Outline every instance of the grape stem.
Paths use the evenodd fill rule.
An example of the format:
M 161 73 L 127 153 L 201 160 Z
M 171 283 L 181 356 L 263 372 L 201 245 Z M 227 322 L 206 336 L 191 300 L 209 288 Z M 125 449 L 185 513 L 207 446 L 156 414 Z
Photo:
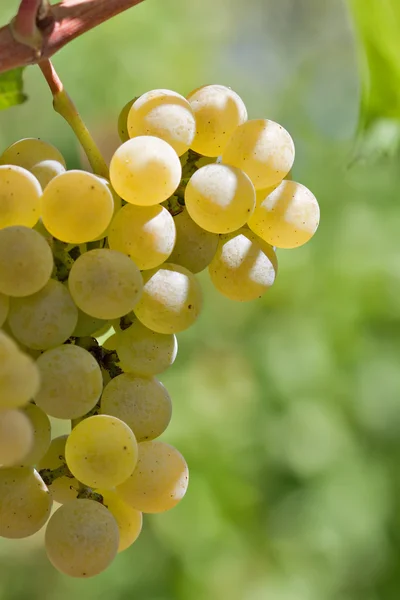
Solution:
M 17 15 L 10 24 L 13 36 L 16 41 L 27 46 L 35 51 L 35 55 L 40 58 L 43 39 L 42 30 L 49 25 L 52 18 L 51 13 L 51 8 L 48 0 L 21 0 Z
M 87 156 L 94 173 L 106 178 L 108 178 L 108 167 L 100 151 L 80 115 L 72 100 L 66 91 L 53 65 L 49 59 L 45 59 L 38 64 L 46 80 L 53 95 L 53 104 L 55 111 L 63 117 L 71 127 L 84 150 Z
M 55 469 L 43 469 L 39 471 L 39 474 L 47 486 L 51 485 L 55 480 L 62 477 L 66 477 L 73 478 L 73 476 L 65 462 Z

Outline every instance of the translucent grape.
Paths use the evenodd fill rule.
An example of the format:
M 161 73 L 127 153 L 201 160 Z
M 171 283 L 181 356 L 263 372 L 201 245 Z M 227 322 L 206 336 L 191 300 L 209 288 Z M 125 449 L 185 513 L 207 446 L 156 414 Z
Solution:
M 65 446 L 68 435 L 64 435 L 53 439 L 46 453 L 38 463 L 38 470 L 46 469 L 53 470 L 58 468 L 66 463 L 65 456 Z M 79 488 L 79 482 L 73 477 L 62 476 L 55 479 L 49 487 L 50 492 L 54 501 L 63 504 L 72 500 L 76 499 Z
M 36 470 L 29 467 L 9 468 L 0 469 L 0 536 L 14 539 L 28 537 L 40 530 L 49 518 L 52 503 L 52 499 L 46 486 Z
M 6 149 L 0 157 L 0 164 L 4 165 L 7 164 L 20 166 L 30 171 L 34 167 L 39 163 L 46 161 L 54 161 L 59 163 L 66 169 L 66 164 L 64 158 L 57 148 L 51 144 L 39 139 L 33 138 L 25 138 L 14 143 Z
M 185 201 L 187 210 L 190 216 L 201 228 L 214 233 L 227 233 L 237 230 L 247 222 L 255 207 L 255 189 L 248 176 L 242 171 L 234 167 L 220 164 L 209 164 L 196 171 L 189 181 L 185 191 Z
M 161 373 L 174 363 L 177 354 L 178 346 L 176 337 L 172 334 L 161 334 L 153 331 L 144 326 L 137 318 L 130 327 L 118 333 L 116 339 L 116 349 L 124 371 L 150 376 Z
M 249 120 L 237 128 L 231 138 L 222 155 L 222 162 L 243 170 L 251 179 L 256 189 L 266 188 L 280 182 L 291 169 L 294 161 L 295 153 L 294 143 L 289 133 L 280 125 L 272 121 L 264 119 Z
M 7 318 L 9 309 L 9 297 L 4 294 L 3 295 L 0 291 L 0 327 L 3 325 Z
M 217 234 L 206 231 L 198 225 L 190 216 L 187 210 L 184 210 L 174 217 L 176 229 L 176 242 L 173 251 L 169 258 L 169 262 L 183 266 L 193 273 L 198 273 L 205 269 L 210 263 L 216 251 L 219 238 Z
M 33 442 L 33 429 L 30 421 L 27 416 L 18 410 L 0 410 L 0 466 L 7 467 L 18 464 L 22 464 L 22 461 L 31 449 Z
M 319 204 L 311 191 L 301 184 L 285 180 L 260 203 L 249 220 L 248 225 L 255 233 L 268 243 L 279 248 L 293 248 L 305 244 L 314 234 L 318 227 L 320 216 Z
M 73 577 L 86 578 L 99 574 L 109 566 L 117 554 L 119 543 L 119 532 L 116 520 L 108 509 L 98 502 L 87 499 L 76 499 L 60 507 L 51 517 L 47 526 L 45 536 L 45 546 L 48 557 L 53 566 L 62 573 Z
M 75 419 L 84 415 L 94 407 L 102 393 L 102 377 L 99 365 L 92 355 L 84 349 L 74 345 L 68 344 L 46 351 L 38 357 L 37 363 L 41 376 L 41 384 L 39 392 L 35 395 L 35 403 L 49 415 L 61 419 Z
M 209 267 L 210 278 L 218 291 L 232 300 L 241 301 L 248 301 L 261 297 L 274 283 L 277 272 L 277 261 L 275 253 L 271 246 L 256 236 L 253 232 L 246 228 L 234 233 L 221 236 L 217 252 Z
M 171 90 L 157 89 L 148 92 L 139 97 L 133 104 L 128 114 L 127 122 L 128 132 L 131 138 L 147 135 L 159 137 L 169 143 L 179 156 L 185 153 L 192 144 L 196 129 L 196 122 L 191 105 L 183 96 Z
M 216 157 L 221 155 L 235 129 L 247 120 L 247 112 L 246 107 L 241 98 L 231 89 L 222 85 L 207 85 L 192 91 L 187 97 L 194 112 L 196 123 L 196 134 L 191 146 L 193 150 L 205 156 Z
M 42 202 L 42 218 L 45 228 L 55 237 L 67 243 L 80 244 L 94 239 L 99 236 L 105 231 L 111 220 L 114 208 L 113 196 L 105 181 L 98 177 L 85 171 L 71 170 L 59 175 L 50 181 L 43 193 Z
M 51 250 L 45 239 L 38 233 L 32 229 L 22 226 L 13 226 L 0 230 L 0 292 L 10 296 L 21 297 L 31 295 L 43 288 L 50 278 L 53 268 L 53 259 Z
M 144 513 L 158 513 L 171 509 L 183 498 L 187 490 L 189 475 L 187 465 L 182 455 L 172 446 L 161 441 L 140 442 L 137 467 L 126 481 L 117 487 L 117 492 L 126 503 Z
M 46 188 L 50 181 L 56 177 L 56 176 L 66 172 L 65 166 L 61 163 L 54 160 L 46 160 L 39 162 L 30 169 L 31 173 L 37 178 L 43 190 Z
M 78 311 L 67 288 L 61 282 L 51 279 L 39 292 L 23 298 L 16 298 L 11 302 L 8 320 L 11 330 L 16 339 L 29 348 L 40 350 L 48 349 L 61 344 L 67 340 L 75 329 L 78 317 Z
M 125 200 L 130 203 L 142 206 L 148 206 L 160 203 L 167 199 L 174 193 L 180 182 L 182 169 L 178 156 L 171 146 L 163 140 L 152 136 L 140 136 L 127 141 L 118 148 L 112 158 L 110 166 L 110 177 L 112 185 L 117 193 Z
M 141 297 L 143 286 L 142 276 L 137 266 L 125 255 L 115 250 L 103 249 L 96 249 L 81 255 L 74 264 L 70 272 L 68 282 L 70 292 L 77 306 L 87 314 L 103 320 L 119 318 L 130 312 Z
M 39 388 L 40 384 L 40 373 L 33 359 L 29 356 L 21 352 L 13 341 L 4 332 L 0 331 L 0 409 L 11 408 L 16 408 L 25 404 L 35 395 Z
M 257 190 L 256 191 L 256 206 L 257 206 L 271 193 L 276 189 L 281 182 L 280 182 L 275 185 L 265 188 Z
M 104 504 L 114 517 L 117 523 L 119 531 L 119 543 L 118 552 L 121 552 L 131 546 L 137 539 L 141 532 L 143 520 L 142 513 L 126 504 L 118 495 L 114 490 L 97 490 L 103 497 Z
M 111 335 L 103 342 L 102 347 L 107 350 L 116 350 L 117 342 L 116 344 L 117 338 L 117 337 L 115 333 Z
M 51 439 L 51 426 L 50 421 L 46 413 L 37 406 L 35 404 L 29 403 L 20 410 L 28 418 L 33 429 L 33 443 L 29 453 L 26 454 L 23 459 L 18 465 L 21 466 L 35 466 L 45 454 L 49 447 Z
M 107 321 L 88 315 L 78 308 L 78 320 L 72 335 L 78 337 L 84 337 L 91 336 L 95 333 L 107 323 Z
M 112 187 L 110 181 L 107 179 L 99 176 L 99 179 L 104 182 L 107 187 L 111 193 L 113 200 L 113 213 L 111 221 L 107 227 L 100 235 L 96 237 L 93 241 L 101 240 L 108 236 L 109 231 L 112 221 L 112 220 L 122 207 L 122 199 L 116 193 Z
M 27 170 L 17 166 L 9 165 L 4 166 L 0 166 L 0 228 L 16 225 L 23 225 L 29 227 L 33 227 L 38 220 L 40 213 L 40 202 L 42 191 L 39 181 Z
M 144 285 L 142 297 L 134 309 L 135 314 L 142 324 L 154 331 L 166 334 L 177 333 L 186 329 L 192 325 L 199 316 L 202 306 L 202 294 L 200 285 L 195 276 L 182 266 L 165 263 L 160 268 L 143 272 Z
M 154 268 L 166 261 L 173 249 L 176 238 L 176 232 L 174 220 L 168 211 L 160 205 L 148 206 L 136 206 L 128 203 L 118 213 L 113 220 L 109 228 L 108 239 L 110 248 L 128 255 L 141 270 Z
M 69 468 L 74 476 L 86 485 L 92 487 L 110 489 L 120 484 L 130 476 L 136 465 L 138 453 L 137 443 L 134 435 L 130 428 L 121 420 L 112 416 L 104 415 L 96 415 L 83 420 L 73 429 L 66 442 L 66 460 Z
M 127 102 L 121 111 L 118 118 L 118 133 L 121 141 L 124 142 L 129 141 L 130 137 L 128 133 L 127 121 L 129 112 L 133 104 L 137 98 L 134 98 Z
M 139 377 L 133 374 L 123 373 L 110 381 L 104 389 L 101 401 L 101 412 L 118 418 L 125 422 L 132 430 L 138 442 L 155 439 L 164 432 L 170 422 L 172 411 L 171 399 L 164 385 L 153 377 Z

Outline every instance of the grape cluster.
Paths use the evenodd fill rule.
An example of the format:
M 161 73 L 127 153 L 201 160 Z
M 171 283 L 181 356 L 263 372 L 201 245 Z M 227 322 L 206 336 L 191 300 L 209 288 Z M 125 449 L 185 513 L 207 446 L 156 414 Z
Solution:
M 172 409 L 170 395 L 157 376 L 173 364 L 177 354 L 176 334 L 194 324 L 202 309 L 202 292 L 195 274 L 208 267 L 212 282 L 222 294 L 238 302 L 259 298 L 273 285 L 277 272 L 276 248 L 291 248 L 304 244 L 317 231 L 320 207 L 309 189 L 287 178 L 294 161 L 294 143 L 284 127 L 265 119 L 248 120 L 245 104 L 235 92 L 221 85 L 208 85 L 192 91 L 187 98 L 168 90 L 153 90 L 126 104 L 119 118 L 121 144 L 111 159 L 109 180 L 85 171 L 66 169 L 65 161 L 56 148 L 38 139 L 25 139 L 13 144 L 0 156 L 0 412 L 0 535 L 11 539 L 33 535 L 46 524 L 45 545 L 50 562 L 63 573 L 77 577 L 90 577 L 106 569 L 117 553 L 129 547 L 141 533 L 142 513 L 157 513 L 173 508 L 183 497 L 188 487 L 188 467 L 182 455 L 168 443 L 157 439 L 170 423 Z M 50 417 L 71 421 L 71 434 L 51 439 Z M 60 506 L 51 514 L 53 501 Z

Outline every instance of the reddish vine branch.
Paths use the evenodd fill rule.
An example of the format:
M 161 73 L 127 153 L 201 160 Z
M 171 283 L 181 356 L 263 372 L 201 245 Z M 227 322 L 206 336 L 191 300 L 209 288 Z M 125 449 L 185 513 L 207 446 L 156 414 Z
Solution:
M 138 4 L 144 0 L 65 0 L 59 4 L 52 6 L 49 14 L 43 23 L 38 23 L 42 36 L 42 44 L 39 52 L 34 49 L 15 40 L 10 25 L 0 28 L 0 73 L 7 71 L 14 68 L 36 63 L 43 59 L 49 58 L 72 40 L 116 15 Z M 34 2 L 27 3 L 32 6 Z

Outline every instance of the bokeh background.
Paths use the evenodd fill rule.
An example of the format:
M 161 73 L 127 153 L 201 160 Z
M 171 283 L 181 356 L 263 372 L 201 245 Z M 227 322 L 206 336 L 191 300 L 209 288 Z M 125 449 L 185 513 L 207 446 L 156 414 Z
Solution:
M 66 86 L 106 153 L 116 145 L 116 123 L 119 110 L 130 98 L 153 88 L 168 87 L 184 94 L 204 83 L 229 84 L 246 101 L 250 117 L 267 117 L 281 122 L 291 133 L 298 149 L 293 176 L 313 190 L 321 205 L 321 225 L 313 241 L 298 250 L 279 251 L 280 271 L 275 286 L 260 301 L 238 305 L 219 296 L 202 273 L 206 307 L 195 327 L 179 336 L 180 350 L 176 363 L 162 378 L 174 400 L 173 422 L 162 438 L 180 448 L 191 468 L 190 490 L 182 503 L 170 513 L 147 517 L 140 541 L 120 556 L 105 573 L 92 580 L 72 580 L 57 573 L 46 561 L 41 533 L 24 541 L 0 540 L 0 600 L 322 600 L 397 600 L 400 596 L 400 214 L 400 173 L 398 156 L 382 156 L 375 161 L 353 159 L 361 90 L 354 30 L 346 0 L 203 0 L 196 2 L 149 0 L 69 44 L 53 60 Z M 28 103 L 0 113 L 0 143 L 2 148 L 21 137 L 38 136 L 55 144 L 64 153 L 70 168 L 79 167 L 81 158 L 75 139 L 60 117 L 52 111 L 50 94 L 37 68 L 31 67 L 25 74 Z M 5 23 L 16 10 L 17 0 L 1 0 L 0 17 Z

